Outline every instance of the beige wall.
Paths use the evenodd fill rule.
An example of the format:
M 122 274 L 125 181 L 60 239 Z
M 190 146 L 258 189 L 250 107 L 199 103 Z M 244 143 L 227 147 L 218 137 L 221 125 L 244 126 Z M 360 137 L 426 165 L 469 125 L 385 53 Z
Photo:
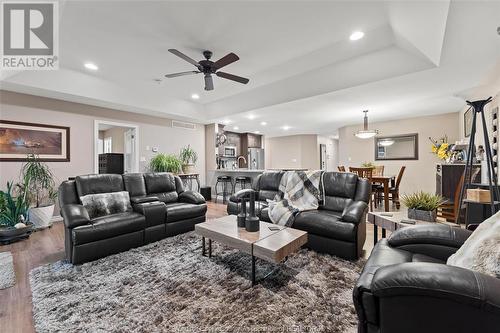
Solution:
M 198 154 L 198 161 L 195 170 L 200 173 L 202 185 L 205 180 L 205 129 L 203 125 L 197 125 L 195 130 L 180 129 L 171 127 L 171 120 L 163 118 L 149 116 L 52 99 L 4 91 L 0 91 L 0 118 L 6 120 L 66 126 L 70 126 L 70 162 L 52 162 L 48 163 L 59 181 L 78 175 L 94 173 L 94 120 L 98 119 L 138 125 L 139 129 L 139 158 L 143 157 L 146 161 L 139 162 L 141 171 L 146 170 L 149 159 L 155 154 L 150 150 L 145 147 L 158 147 L 160 152 L 178 154 L 183 146 L 190 144 Z M 0 188 L 4 188 L 7 181 L 17 180 L 22 162 L 0 162 Z
M 492 133 L 491 132 L 492 121 L 491 112 L 493 108 L 500 106 L 500 93 L 493 97 L 494 98 L 492 102 L 485 106 L 485 119 L 486 119 L 489 136 L 491 137 Z M 477 130 L 475 141 L 476 142 L 476 146 L 484 144 L 484 136 L 482 128 L 482 122 L 478 116 L 477 121 L 476 131 Z M 465 107 L 464 109 L 460 111 L 459 122 L 460 139 L 465 138 L 464 127 L 464 115 L 468 108 L 469 107 Z
M 313 170 L 319 169 L 319 152 L 318 135 L 291 135 L 293 136 L 288 136 L 269 138 L 265 138 L 266 169 L 292 168 L 305 168 Z
M 429 137 L 436 139 L 446 135 L 448 136 L 450 142 L 454 143 L 460 137 L 458 119 L 461 113 L 458 112 L 441 115 L 429 116 L 375 123 L 370 123 L 370 128 L 378 129 L 382 136 L 414 133 L 418 133 L 419 137 L 419 160 L 385 161 L 376 161 L 375 164 L 385 166 L 385 175 L 396 175 L 403 164 L 407 167 L 401 185 L 401 193 L 407 193 L 421 190 L 435 193 L 435 167 L 439 160 L 435 155 L 430 153 L 430 145 Z M 339 164 L 347 166 L 359 166 L 364 162 L 374 161 L 374 139 L 359 139 L 353 134 L 360 129 L 362 124 L 355 126 L 349 126 L 339 129 Z
M 111 137 L 112 139 L 112 152 L 115 153 L 124 153 L 125 149 L 125 142 L 124 135 L 126 131 L 130 129 L 131 128 L 119 127 L 113 127 L 111 128 L 101 132 L 103 132 L 103 138 L 106 138 Z

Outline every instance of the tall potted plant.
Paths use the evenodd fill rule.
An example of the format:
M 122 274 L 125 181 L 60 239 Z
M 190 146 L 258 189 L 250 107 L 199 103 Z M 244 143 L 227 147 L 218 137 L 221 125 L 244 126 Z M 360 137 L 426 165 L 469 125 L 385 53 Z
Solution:
M 55 184 L 54 177 L 52 172 L 46 163 L 41 162 L 37 156 L 32 154 L 33 155 L 28 155 L 28 161 L 22 166 L 22 176 L 24 189 L 30 207 L 28 210 L 28 220 L 34 224 L 35 228 L 43 228 L 51 226 L 51 220 L 53 215 L 57 193 L 55 189 Z
M 197 161 L 198 156 L 196 152 L 188 145 L 181 149 L 179 156 L 180 159 L 182 163 L 182 169 L 184 173 L 193 173 L 194 171 L 194 167 Z
M 182 163 L 178 157 L 174 155 L 161 153 L 154 156 L 150 161 L 149 167 L 152 172 L 170 172 L 176 174 L 180 172 L 182 167 Z
M 408 208 L 408 218 L 412 219 L 425 221 L 432 222 L 436 222 L 436 211 L 439 206 L 443 203 L 443 199 L 441 196 L 428 193 L 422 191 L 411 194 L 402 196 L 402 201 L 404 205 Z

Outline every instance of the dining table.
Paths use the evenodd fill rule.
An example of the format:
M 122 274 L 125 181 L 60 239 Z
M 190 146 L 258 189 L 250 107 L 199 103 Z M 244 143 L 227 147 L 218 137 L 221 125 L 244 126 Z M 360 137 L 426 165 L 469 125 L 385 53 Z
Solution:
M 376 175 L 372 175 L 371 180 L 372 185 L 375 184 L 383 185 L 384 197 L 384 211 L 388 212 L 390 210 L 389 193 L 389 189 L 390 187 L 394 187 L 395 178 L 396 178 L 393 174 L 392 176 Z

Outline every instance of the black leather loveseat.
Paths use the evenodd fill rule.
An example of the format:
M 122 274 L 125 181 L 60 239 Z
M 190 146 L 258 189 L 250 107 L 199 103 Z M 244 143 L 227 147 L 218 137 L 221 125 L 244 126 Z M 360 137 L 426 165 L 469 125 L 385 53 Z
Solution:
M 323 180 L 319 189 L 324 192 L 325 196 L 318 210 L 301 212 L 296 217 L 292 227 L 308 232 L 308 247 L 317 251 L 331 254 L 348 259 L 356 259 L 360 256 L 366 237 L 366 216 L 370 191 L 370 185 L 368 180 L 359 178 L 354 173 L 325 172 L 321 175 Z M 270 222 L 266 198 L 272 200 L 278 192 L 279 186 L 283 172 L 265 172 L 256 178 L 252 189 L 242 190 L 231 196 L 227 208 L 228 214 L 238 214 L 241 197 L 246 197 L 252 191 L 256 191 L 256 197 L 258 201 L 257 215 L 261 220 Z
M 457 251 L 472 232 L 463 229 L 442 224 L 405 227 L 394 232 L 389 239 L 383 239 L 376 244 L 353 291 L 354 301 L 359 320 L 358 333 L 422 333 L 439 333 L 443 332 L 464 333 L 476 332 L 487 333 L 499 332 L 500 324 L 500 279 L 462 268 L 446 265 L 447 258 Z
M 65 226 L 65 247 L 66 257 L 71 263 L 78 264 L 137 247 L 167 237 L 193 230 L 195 224 L 205 221 L 207 206 L 203 197 L 198 193 L 190 191 L 184 191 L 180 178 L 168 173 L 137 173 L 133 174 L 118 175 L 106 174 L 77 176 L 74 180 L 64 181 L 59 188 L 59 201 Z M 86 208 L 82 205 L 81 197 L 91 194 L 111 193 L 127 191 L 129 195 L 131 208 L 125 211 L 92 218 Z

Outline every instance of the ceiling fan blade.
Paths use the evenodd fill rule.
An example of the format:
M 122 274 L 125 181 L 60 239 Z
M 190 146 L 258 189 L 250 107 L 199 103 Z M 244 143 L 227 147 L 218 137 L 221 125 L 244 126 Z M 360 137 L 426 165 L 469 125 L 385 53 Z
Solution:
M 214 63 L 214 67 L 217 69 L 219 69 L 236 61 L 240 59 L 239 58 L 236 54 L 232 53 L 230 53 L 228 54 Z
M 216 72 L 216 75 L 223 78 L 234 81 L 244 84 L 247 84 L 249 81 L 249 79 L 231 74 L 223 72 Z
M 210 74 L 206 74 L 205 77 L 205 90 L 209 91 L 214 89 L 213 80 L 212 76 Z
M 169 74 L 165 75 L 165 77 L 170 78 L 178 77 L 180 76 L 196 74 L 201 73 L 198 71 L 185 71 L 187 72 L 182 72 Z
M 175 55 L 192 64 L 198 68 L 200 66 L 198 62 L 181 52 L 175 49 L 169 49 L 168 51 Z

